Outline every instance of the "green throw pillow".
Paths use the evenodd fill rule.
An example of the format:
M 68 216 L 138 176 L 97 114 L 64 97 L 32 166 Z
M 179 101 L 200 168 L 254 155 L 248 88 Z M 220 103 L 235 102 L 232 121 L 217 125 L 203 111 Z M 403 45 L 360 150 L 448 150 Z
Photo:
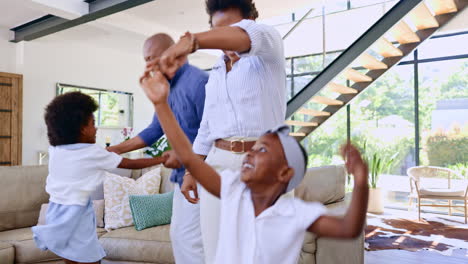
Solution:
M 170 224 L 172 214 L 173 192 L 168 193 L 151 195 L 129 195 L 129 201 L 132 215 L 136 230 L 140 231 L 147 228 L 156 226 Z

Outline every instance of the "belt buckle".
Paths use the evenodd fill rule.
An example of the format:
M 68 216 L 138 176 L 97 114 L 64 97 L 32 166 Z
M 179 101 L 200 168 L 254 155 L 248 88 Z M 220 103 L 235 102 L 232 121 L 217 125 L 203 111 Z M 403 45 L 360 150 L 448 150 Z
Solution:
M 241 154 L 245 153 L 245 141 L 243 140 L 239 140 L 241 141 L 230 141 L 230 149 L 231 153 L 237 154 Z M 242 150 L 241 152 L 237 152 L 233 150 L 234 146 L 234 144 L 237 142 L 241 142 L 242 144 Z

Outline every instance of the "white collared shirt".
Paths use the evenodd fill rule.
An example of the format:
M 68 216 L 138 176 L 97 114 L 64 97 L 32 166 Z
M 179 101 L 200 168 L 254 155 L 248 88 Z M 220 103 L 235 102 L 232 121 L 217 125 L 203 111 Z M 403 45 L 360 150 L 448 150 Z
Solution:
M 230 72 L 227 73 L 223 55 L 213 68 L 206 86 L 206 96 L 203 116 L 198 133 L 193 145 L 194 152 L 203 155 L 207 155 L 216 139 L 234 137 L 252 137 L 257 138 L 263 134 L 266 130 L 284 123 L 286 111 L 286 78 L 283 42 L 279 33 L 271 26 L 259 24 L 252 20 L 244 20 L 232 25 L 241 28 L 247 32 L 251 41 L 251 48 L 249 52 L 240 55 L 240 60 L 236 62 Z
M 221 183 L 221 202 L 220 229 L 216 259 L 215 263 L 231 264 L 269 264 L 273 263 L 292 264 L 297 263 L 307 228 L 322 215 L 326 213 L 326 209 L 321 203 L 304 201 L 284 195 L 279 198 L 274 205 L 262 212 L 259 216 L 255 217 L 253 204 L 250 191 L 244 183 L 240 181 L 240 174 L 229 170 L 222 172 Z

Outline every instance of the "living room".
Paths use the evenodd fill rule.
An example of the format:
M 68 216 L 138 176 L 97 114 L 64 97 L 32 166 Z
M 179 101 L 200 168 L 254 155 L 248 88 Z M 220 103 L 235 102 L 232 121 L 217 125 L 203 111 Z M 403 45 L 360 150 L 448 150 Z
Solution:
M 468 19 L 465 1 L 416 1 L 411 8 L 405 1 L 361 0 L 305 1 L 255 0 L 260 15 L 258 22 L 273 26 L 283 37 L 286 63 L 288 114 L 286 123 L 307 151 L 309 168 L 304 181 L 295 192 L 297 198 L 325 203 L 332 213 L 343 214 L 351 197 L 353 182 L 344 170 L 343 161 L 338 152 L 339 146 L 349 139 L 360 147 L 370 168 L 369 183 L 371 187 L 366 227 L 361 236 L 351 241 L 328 240 L 307 235 L 301 253 L 301 263 L 437 263 L 462 263 L 468 257 L 467 202 L 468 166 L 468 122 L 467 57 Z M 165 32 L 176 40 L 188 30 L 198 32 L 210 30 L 203 0 L 158 1 L 6 0 L 0 3 L 3 15 L 0 19 L 0 119 L 0 165 L 0 175 L 4 180 L 0 210 L 0 263 L 62 263 L 52 252 L 42 252 L 35 246 L 30 229 L 37 224 L 43 204 L 49 203 L 44 187 L 47 175 L 49 142 L 43 109 L 57 96 L 72 91 L 80 91 L 93 97 L 100 105 L 95 115 L 97 130 L 96 144 L 103 148 L 116 145 L 137 135 L 152 122 L 154 110 L 138 83 L 145 66 L 142 52 L 145 39 L 157 32 Z M 101 219 L 98 235 L 108 256 L 101 263 L 173 263 L 169 226 L 164 224 L 137 231 L 138 221 L 133 219 L 127 192 L 125 197 L 113 198 L 126 203 L 127 222 L 113 227 L 105 221 L 108 208 L 104 201 L 96 205 Z M 158 168 L 154 170 L 114 171 L 120 175 L 135 179 L 147 174 L 160 180 L 149 195 L 172 192 L 169 169 Z M 216 50 L 200 50 L 188 57 L 191 64 L 209 73 L 221 53 Z M 150 147 L 129 153 L 124 157 L 135 158 L 161 155 L 168 146 L 164 138 Z M 402 30 L 400 21 L 404 21 L 417 38 L 416 42 L 401 43 L 395 31 Z M 434 20 L 439 27 L 419 28 L 416 16 L 423 13 L 419 2 L 424 4 L 432 18 L 423 20 L 429 24 Z M 374 79 L 366 82 L 353 81 L 345 72 L 349 67 Z M 385 58 L 379 45 L 383 43 L 400 48 L 401 55 Z M 445 193 L 421 188 L 420 183 L 442 188 Z M 444 13 L 437 8 L 441 6 L 449 9 L 451 3 L 456 9 Z M 106 199 L 106 192 L 102 188 L 100 197 Z M 366 52 L 379 60 L 369 59 Z

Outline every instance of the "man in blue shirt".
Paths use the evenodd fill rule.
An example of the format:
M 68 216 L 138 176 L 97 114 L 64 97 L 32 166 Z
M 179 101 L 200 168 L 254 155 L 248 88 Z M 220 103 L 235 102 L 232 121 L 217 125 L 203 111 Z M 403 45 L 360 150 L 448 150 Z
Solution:
M 172 246 L 176 263 L 204 263 L 204 257 L 200 226 L 199 204 L 193 204 L 188 202 L 180 190 L 185 172 L 185 168 L 173 169 L 171 177 L 171 181 L 176 183 L 175 187 L 173 205 L 173 213 L 171 221 L 171 236 Z M 197 135 L 203 113 L 205 97 L 205 85 L 208 80 L 208 74 L 186 62 L 178 71 L 170 81 L 170 85 L 169 104 L 173 110 L 177 120 L 185 133 L 192 143 Z M 163 136 L 163 131 L 156 115 L 154 115 L 152 123 L 137 136 L 118 145 L 112 146 L 107 149 L 110 151 L 120 154 L 139 149 L 153 144 Z M 160 55 L 174 43 L 171 37 L 165 34 L 160 33 L 148 38 L 144 44 L 143 53 L 146 62 L 152 61 L 158 59 Z M 163 154 L 168 158 L 165 164 L 166 167 L 179 167 L 177 159 L 174 152 L 170 151 Z

